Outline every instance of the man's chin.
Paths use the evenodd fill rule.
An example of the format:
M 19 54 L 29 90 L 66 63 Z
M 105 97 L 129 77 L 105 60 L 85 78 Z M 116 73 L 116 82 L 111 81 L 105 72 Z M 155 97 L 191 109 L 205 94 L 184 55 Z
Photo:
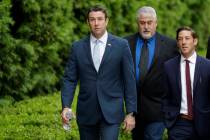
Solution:
M 149 39 L 153 36 L 151 34 L 142 34 L 143 39 Z
M 100 38 L 103 34 L 104 33 L 98 32 L 94 32 L 93 34 L 96 38 Z

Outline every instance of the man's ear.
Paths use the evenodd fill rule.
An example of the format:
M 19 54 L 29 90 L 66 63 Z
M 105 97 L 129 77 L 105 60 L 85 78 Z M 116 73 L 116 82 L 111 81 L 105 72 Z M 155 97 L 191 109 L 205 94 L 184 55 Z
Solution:
M 198 39 L 196 37 L 193 42 L 195 47 L 196 45 L 197 47 L 198 41 Z
M 86 21 L 89 26 L 89 20 L 87 19 Z
M 108 25 L 109 19 L 110 18 L 106 18 L 106 27 Z

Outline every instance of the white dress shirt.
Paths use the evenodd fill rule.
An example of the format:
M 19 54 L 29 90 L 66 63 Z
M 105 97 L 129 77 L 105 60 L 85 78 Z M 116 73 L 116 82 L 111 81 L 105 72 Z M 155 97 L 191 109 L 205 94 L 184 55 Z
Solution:
M 93 59 L 93 53 L 94 47 L 96 44 L 96 40 L 100 41 L 99 42 L 100 50 L 100 63 L 102 59 L 104 54 L 107 42 L 108 36 L 107 30 L 102 37 L 98 39 L 96 38 L 91 34 L 90 37 L 91 54 Z
M 181 105 L 180 114 L 186 114 L 186 115 L 188 114 L 187 99 L 186 83 L 185 69 L 186 69 L 186 58 L 183 58 L 185 57 L 181 55 L 180 67 L 181 77 Z M 195 51 L 192 56 L 190 56 L 187 60 L 189 60 L 190 74 L 191 84 L 192 94 L 192 98 L 193 96 L 193 89 L 194 77 L 195 67 L 197 55 Z

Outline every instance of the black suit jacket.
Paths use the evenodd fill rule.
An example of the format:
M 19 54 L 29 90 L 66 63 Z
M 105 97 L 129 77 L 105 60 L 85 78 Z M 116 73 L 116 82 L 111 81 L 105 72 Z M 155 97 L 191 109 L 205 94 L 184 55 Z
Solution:
M 206 59 L 199 56 L 197 56 L 195 68 L 194 78 L 193 89 L 193 107 L 194 125 L 199 136 L 210 136 L 210 61 Z M 165 120 L 166 127 L 169 128 L 173 127 L 173 125 L 176 121 L 177 118 L 180 113 L 181 103 L 181 84 L 180 63 L 180 56 L 178 56 L 166 62 L 164 66 L 165 74 L 165 85 L 166 96 L 164 97 L 163 108 Z
M 207 50 L 206 58 L 210 59 L 210 36 L 208 39 L 208 43 Z
M 178 52 L 178 48 L 176 46 L 176 41 L 169 38 L 158 33 L 156 33 L 155 36 L 156 40 L 155 44 L 156 44 L 155 48 L 155 52 L 153 60 L 151 66 L 146 75 L 144 81 L 143 80 L 139 86 L 138 84 L 137 91 L 137 99 L 138 97 L 137 104 L 137 108 L 138 112 L 137 117 L 139 117 L 145 121 L 161 121 L 163 120 L 163 116 L 161 110 L 161 105 L 162 99 L 164 95 L 163 74 L 163 63 L 167 60 L 179 54 Z M 136 34 L 126 37 L 129 43 L 133 58 L 134 62 L 134 66 L 135 64 L 135 55 L 137 38 L 139 37 L 139 33 L 136 33 Z

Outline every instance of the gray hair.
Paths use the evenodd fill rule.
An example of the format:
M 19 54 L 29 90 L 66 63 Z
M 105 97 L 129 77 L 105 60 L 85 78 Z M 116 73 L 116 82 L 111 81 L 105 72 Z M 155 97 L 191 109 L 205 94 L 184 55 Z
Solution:
M 151 14 L 155 19 L 156 21 L 157 19 L 157 15 L 155 9 L 149 6 L 144 6 L 140 8 L 139 8 L 137 12 L 137 16 L 136 17 L 138 21 L 138 17 L 139 18 L 141 14 Z

